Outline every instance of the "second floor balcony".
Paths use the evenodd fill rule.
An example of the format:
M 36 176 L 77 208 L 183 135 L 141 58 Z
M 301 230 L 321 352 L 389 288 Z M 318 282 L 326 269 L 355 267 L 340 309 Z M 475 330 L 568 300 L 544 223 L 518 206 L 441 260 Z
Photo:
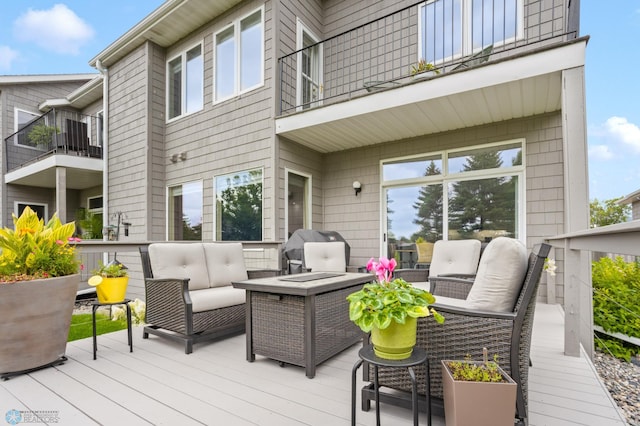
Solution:
M 302 48 L 279 59 L 280 97 L 280 114 L 276 120 L 276 133 L 321 152 L 329 152 L 560 110 L 562 105 L 561 85 L 562 71 L 584 65 L 583 46 L 576 47 L 583 39 L 578 38 L 578 2 L 506 0 L 436 0 L 417 3 L 324 40 L 314 40 L 310 33 L 301 33 Z
M 68 181 L 72 188 L 78 185 L 82 187 L 96 186 L 102 183 L 102 117 L 87 116 L 73 111 L 62 110 L 54 108 L 29 123 L 5 139 L 5 182 L 9 183 L 41 187 L 49 187 L 55 184 L 55 167 L 64 167 L 70 170 Z

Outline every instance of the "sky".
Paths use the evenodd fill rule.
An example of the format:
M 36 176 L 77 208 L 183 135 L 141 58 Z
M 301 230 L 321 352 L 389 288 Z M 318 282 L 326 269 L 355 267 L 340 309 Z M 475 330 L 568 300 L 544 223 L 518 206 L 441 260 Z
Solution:
M 613 3 L 595 0 L 582 0 L 581 5 L 581 23 L 580 34 L 590 36 L 586 52 L 586 96 L 590 199 L 604 200 L 624 196 L 640 188 L 640 83 L 637 78 L 640 62 L 637 43 L 640 39 L 640 2 L 626 0 Z M 93 73 L 98 71 L 88 65 L 88 61 L 163 3 L 163 0 L 56 0 L 3 0 L 0 6 L 0 75 L 80 73 Z

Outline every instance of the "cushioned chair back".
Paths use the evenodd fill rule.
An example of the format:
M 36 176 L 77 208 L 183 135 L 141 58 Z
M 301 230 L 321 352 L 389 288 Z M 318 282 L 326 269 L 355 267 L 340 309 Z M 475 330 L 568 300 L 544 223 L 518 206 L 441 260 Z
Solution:
M 433 254 L 429 271 L 429 276 L 436 276 L 444 274 L 457 274 L 472 275 L 476 273 L 480 256 L 481 244 L 479 240 L 468 239 L 470 240 L 440 240 L 435 243 L 433 250 Z
M 416 248 L 418 256 L 417 263 L 428 264 L 432 262 L 433 253 L 434 249 L 434 243 L 424 242 L 426 243 L 416 243 Z
M 202 244 L 159 243 L 154 243 L 149 245 L 148 249 L 151 268 L 153 272 L 154 278 L 177 279 L 189 278 L 189 290 L 193 290 L 209 288 L 210 284 L 207 269 L 202 266 L 205 265 L 205 256 Z
M 203 243 L 210 283 L 210 287 L 228 286 L 233 282 L 248 280 L 248 276 L 245 264 L 243 248 L 241 243 Z
M 345 256 L 345 246 L 343 241 L 337 242 L 304 242 L 304 267 L 314 272 L 345 272 L 347 266 Z

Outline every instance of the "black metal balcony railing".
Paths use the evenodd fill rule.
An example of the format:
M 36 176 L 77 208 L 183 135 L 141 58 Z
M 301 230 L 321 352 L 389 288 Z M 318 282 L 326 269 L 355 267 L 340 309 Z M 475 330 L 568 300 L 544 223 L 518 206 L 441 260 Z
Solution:
M 11 171 L 45 157 L 55 154 L 65 154 L 95 158 L 102 158 L 102 141 L 101 132 L 102 126 L 101 117 L 88 116 L 67 110 L 53 109 L 34 120 L 18 131 L 5 139 L 7 173 Z
M 457 69 L 470 67 L 489 60 L 519 53 L 524 49 L 566 41 L 577 37 L 578 2 L 559 0 L 437 0 L 420 2 L 279 58 L 280 86 L 280 114 L 284 115 L 349 99 L 354 96 L 398 85 L 411 80 L 412 72 L 420 60 L 430 64 L 437 70 L 434 74 L 441 74 Z

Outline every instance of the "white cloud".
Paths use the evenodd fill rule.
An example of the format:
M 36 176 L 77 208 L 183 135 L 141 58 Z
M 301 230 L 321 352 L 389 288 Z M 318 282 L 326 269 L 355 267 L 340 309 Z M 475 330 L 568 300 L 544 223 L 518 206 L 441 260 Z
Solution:
M 32 42 L 43 48 L 57 53 L 77 55 L 81 47 L 87 43 L 94 35 L 94 29 L 80 18 L 64 4 L 57 4 L 48 10 L 35 10 L 31 8 L 14 22 L 14 34 L 20 41 Z
M 596 145 L 594 146 L 590 146 L 588 152 L 589 157 L 599 160 L 611 160 L 614 156 L 607 145 Z
M 0 45 L 0 71 L 10 71 L 13 61 L 18 58 L 19 55 L 17 51 L 14 50 L 7 46 Z
M 617 117 L 615 116 L 610 118 L 605 122 L 604 127 L 609 136 L 611 136 L 614 140 L 622 142 L 632 147 L 635 151 L 640 152 L 640 127 L 630 122 L 624 117 Z

